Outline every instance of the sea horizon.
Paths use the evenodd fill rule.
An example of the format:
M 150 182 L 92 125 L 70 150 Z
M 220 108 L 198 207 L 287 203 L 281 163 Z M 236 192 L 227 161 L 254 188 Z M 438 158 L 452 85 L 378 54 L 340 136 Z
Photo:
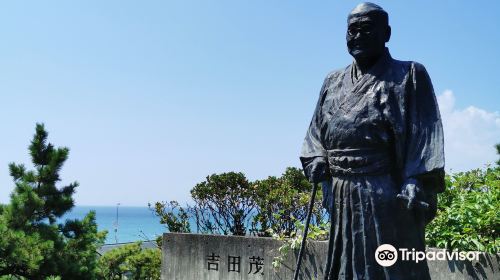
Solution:
M 104 244 L 113 244 L 152 240 L 167 231 L 166 227 L 160 223 L 160 218 L 155 215 L 147 206 L 126 206 L 122 205 L 102 206 L 77 205 L 59 219 L 59 223 L 69 219 L 83 219 L 92 209 L 96 214 L 96 223 L 99 231 L 108 230 Z

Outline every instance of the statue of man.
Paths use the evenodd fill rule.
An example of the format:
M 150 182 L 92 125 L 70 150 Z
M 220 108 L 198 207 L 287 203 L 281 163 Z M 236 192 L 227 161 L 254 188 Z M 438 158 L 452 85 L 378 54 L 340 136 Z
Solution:
M 401 255 L 393 266 L 383 266 L 377 263 L 375 257 L 376 249 L 383 244 L 390 244 L 397 249 L 404 248 L 425 251 L 424 227 L 436 215 L 436 194 L 444 190 L 444 157 L 442 124 L 432 84 L 424 66 L 413 61 L 399 61 L 392 58 L 385 46 L 391 35 L 387 12 L 377 5 L 370 3 L 362 3 L 355 7 L 348 16 L 346 37 L 348 50 L 354 59 L 352 64 L 340 70 L 328 74 L 321 89 L 318 102 L 303 144 L 300 158 L 307 177 L 314 183 L 322 183 L 324 196 L 323 205 L 330 211 L 331 225 L 325 279 L 430 279 L 427 263 L 401 260 Z

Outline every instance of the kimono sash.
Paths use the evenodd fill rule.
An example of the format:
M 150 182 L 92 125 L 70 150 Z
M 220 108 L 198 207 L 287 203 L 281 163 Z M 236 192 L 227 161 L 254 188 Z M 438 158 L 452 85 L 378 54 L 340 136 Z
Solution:
M 336 149 L 327 151 L 328 158 L 328 162 L 330 169 L 330 173 L 334 175 L 340 174 L 343 175 L 357 175 L 361 174 L 366 175 L 377 175 L 389 173 L 393 167 L 391 166 L 390 159 L 390 155 L 386 152 L 379 150 L 366 148 L 364 149 Z

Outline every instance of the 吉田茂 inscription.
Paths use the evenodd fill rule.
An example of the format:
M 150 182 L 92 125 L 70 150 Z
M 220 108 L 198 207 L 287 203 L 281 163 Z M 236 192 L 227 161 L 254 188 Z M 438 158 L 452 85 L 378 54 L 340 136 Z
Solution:
M 248 273 L 246 274 L 259 274 L 264 275 L 264 258 L 259 256 L 250 256 L 247 261 Z M 241 256 L 227 255 L 227 271 L 230 272 L 241 273 Z M 207 270 L 219 271 L 221 262 L 221 256 L 212 252 L 211 254 L 206 256 L 206 264 Z

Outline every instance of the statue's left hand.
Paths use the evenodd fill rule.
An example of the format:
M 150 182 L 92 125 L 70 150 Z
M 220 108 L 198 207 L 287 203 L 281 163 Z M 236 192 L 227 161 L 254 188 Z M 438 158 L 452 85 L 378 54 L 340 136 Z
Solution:
M 417 199 L 425 196 L 424 191 L 415 180 L 404 184 L 401 190 L 401 193 L 397 195 L 397 198 L 401 200 L 405 205 L 408 210 L 415 208 L 423 210 L 429 210 L 429 204 L 425 202 Z

